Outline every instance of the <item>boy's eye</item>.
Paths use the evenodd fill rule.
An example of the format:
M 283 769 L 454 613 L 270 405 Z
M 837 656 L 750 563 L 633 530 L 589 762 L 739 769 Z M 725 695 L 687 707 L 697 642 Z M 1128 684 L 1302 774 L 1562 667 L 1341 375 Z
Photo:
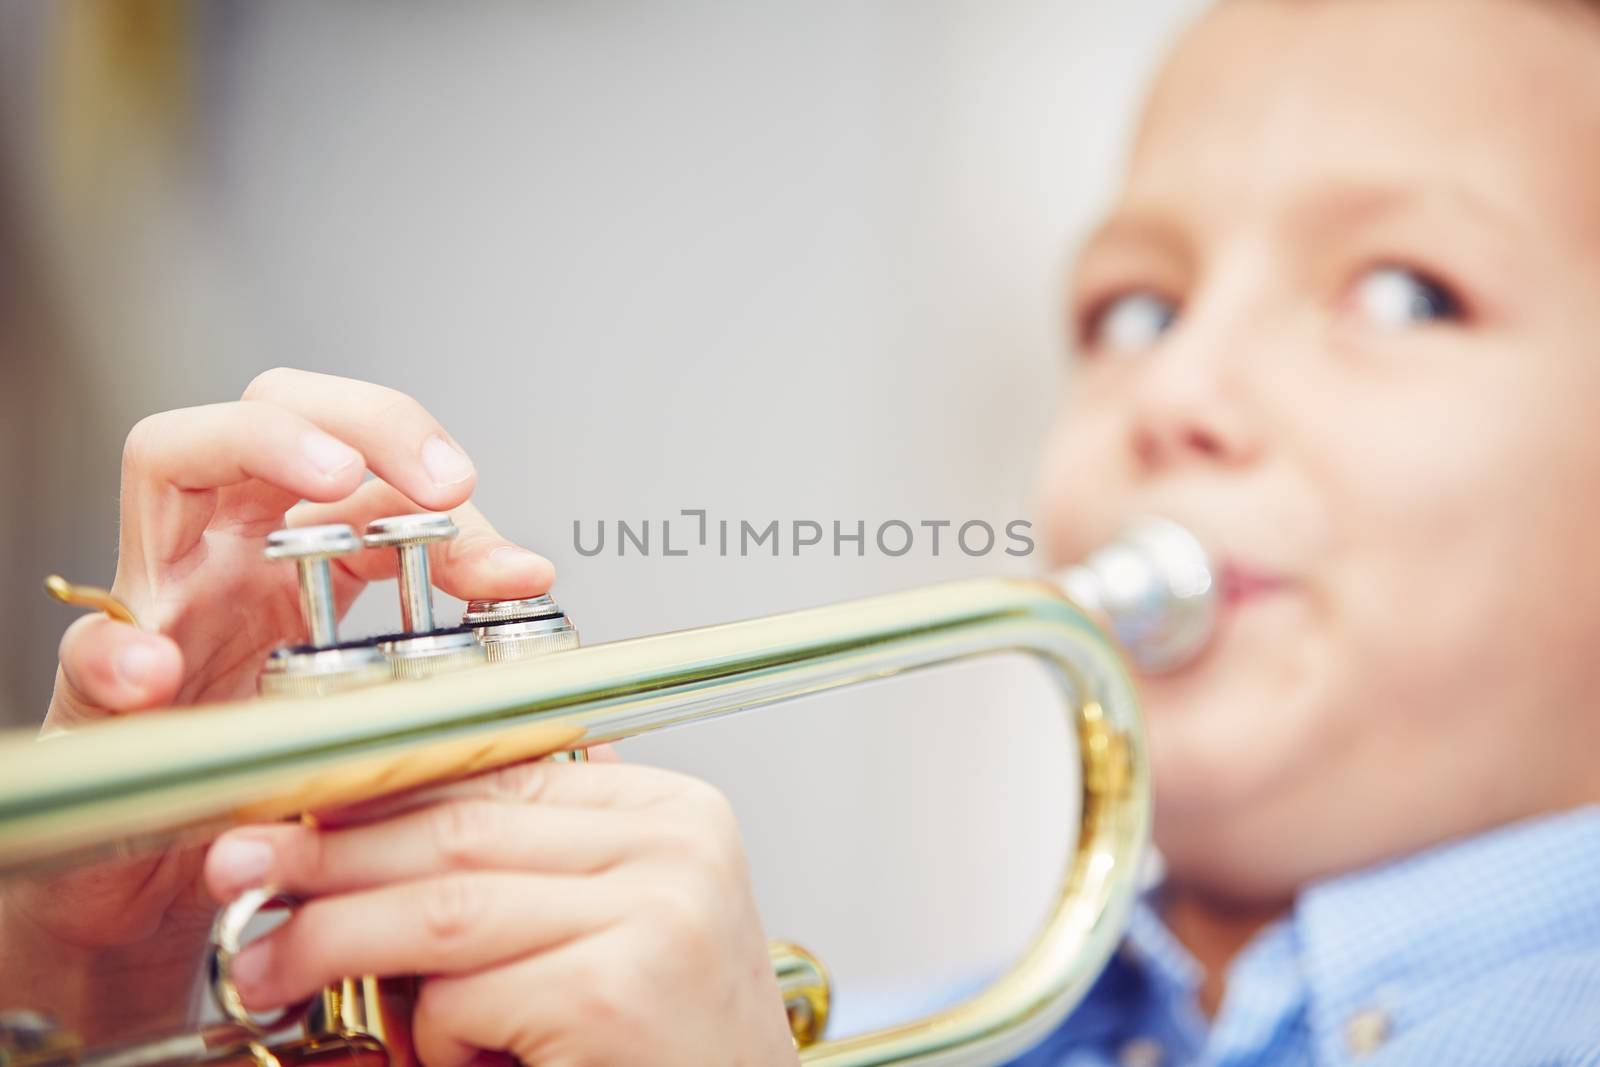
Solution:
M 1461 319 L 1463 314 L 1460 302 L 1448 289 L 1415 271 L 1401 267 L 1387 266 L 1368 271 L 1358 282 L 1354 295 L 1355 308 L 1374 325 L 1387 330 L 1398 330 L 1422 324 Z
M 1177 319 L 1177 307 L 1173 302 L 1152 292 L 1143 291 L 1124 294 L 1103 304 L 1091 317 L 1084 332 L 1084 344 L 1089 351 L 1124 352 L 1140 352 L 1152 348 Z

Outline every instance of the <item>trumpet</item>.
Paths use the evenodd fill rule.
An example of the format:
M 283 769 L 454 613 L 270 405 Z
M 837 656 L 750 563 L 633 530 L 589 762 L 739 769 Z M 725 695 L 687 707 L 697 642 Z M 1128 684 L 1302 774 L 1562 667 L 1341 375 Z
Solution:
M 1052 910 L 1031 944 L 999 979 L 964 1001 L 919 1019 L 836 1040 L 823 1037 L 831 996 L 825 967 L 799 946 L 775 942 L 769 949 L 802 1063 L 832 1067 L 902 1064 L 998 1064 L 1042 1039 L 1083 997 L 1115 947 L 1135 896 L 1152 818 L 1145 740 L 1129 665 L 1150 673 L 1191 660 L 1211 632 L 1215 588 L 1206 552 L 1190 532 L 1166 519 L 1145 519 L 1052 582 L 1021 579 L 966 580 L 773 616 L 580 648 L 572 621 L 550 600 L 471 604 L 461 627 L 434 626 L 425 545 L 454 533 L 447 516 L 406 516 L 373 524 L 362 539 L 346 526 L 281 531 L 269 540 L 268 555 L 297 561 L 310 645 L 276 651 L 261 674 L 262 699 L 142 715 L 39 741 L 32 736 L 0 739 L 0 874 L 12 874 L 202 842 L 231 825 L 309 815 L 501 767 L 946 663 L 994 654 L 1024 652 L 1045 665 L 1068 715 L 1081 767 L 1081 812 Z M 243 1067 L 410 1067 L 408 981 L 354 976 L 291 1013 L 260 1020 L 244 1010 L 227 972 L 245 924 L 272 896 L 265 890 L 241 897 L 218 914 L 210 951 L 211 988 L 224 1021 L 199 1030 L 116 1047 L 88 1049 L 76 1036 L 29 1012 L 0 1012 L 0 1067 L 149 1067 L 197 1063 Z M 339 642 L 327 587 L 329 556 L 372 547 L 399 551 L 403 632 L 372 642 Z M 57 595 L 104 610 L 117 610 L 108 594 L 57 583 Z

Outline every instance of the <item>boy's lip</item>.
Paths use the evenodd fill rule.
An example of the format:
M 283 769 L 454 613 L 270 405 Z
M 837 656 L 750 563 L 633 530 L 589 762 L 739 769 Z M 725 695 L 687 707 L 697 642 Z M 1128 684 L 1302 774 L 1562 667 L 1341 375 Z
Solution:
M 1287 590 L 1293 584 L 1285 576 L 1256 566 L 1225 558 L 1220 563 L 1218 574 L 1218 588 L 1223 604 L 1233 605 L 1264 597 Z

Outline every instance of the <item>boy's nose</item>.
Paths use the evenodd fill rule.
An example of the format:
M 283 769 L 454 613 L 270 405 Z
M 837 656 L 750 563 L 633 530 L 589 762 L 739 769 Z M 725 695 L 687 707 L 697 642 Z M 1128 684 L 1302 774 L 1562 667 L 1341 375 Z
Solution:
M 1146 471 L 1155 472 L 1187 464 L 1234 466 L 1250 462 L 1260 447 L 1249 417 L 1216 358 L 1193 351 L 1191 346 L 1177 344 L 1148 356 L 1136 384 L 1129 427 L 1129 445 L 1137 463 Z
M 1159 467 L 1186 453 L 1205 458 L 1217 459 L 1224 455 L 1225 449 L 1220 438 L 1207 428 L 1198 426 L 1174 426 L 1152 427 L 1140 426 L 1134 436 L 1134 448 L 1139 461 L 1147 467 Z

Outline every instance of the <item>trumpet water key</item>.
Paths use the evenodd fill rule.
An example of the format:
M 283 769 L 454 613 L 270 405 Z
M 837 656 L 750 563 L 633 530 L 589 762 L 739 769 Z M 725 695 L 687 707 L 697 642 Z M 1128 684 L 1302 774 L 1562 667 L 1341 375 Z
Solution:
M 310 645 L 273 654 L 275 660 L 375 647 L 389 671 L 363 651 L 325 670 L 305 659 L 266 670 L 312 678 L 303 686 L 263 684 L 269 699 L 141 715 L 40 742 L 29 736 L 0 740 L 0 872 L 18 872 L 204 840 L 226 826 L 317 812 L 499 767 L 944 663 L 998 653 L 1024 652 L 1045 665 L 1068 714 L 1081 768 L 1081 809 L 1055 905 L 1033 943 L 999 979 L 967 1000 L 923 1018 L 840 1040 L 823 1038 L 829 995 L 823 965 L 795 946 L 775 942 L 770 951 L 804 1064 L 994 1064 L 1037 1042 L 1081 999 L 1113 950 L 1136 892 L 1151 821 L 1145 741 L 1128 661 L 1147 671 L 1173 669 L 1197 653 L 1210 631 L 1214 592 L 1207 556 L 1192 534 L 1170 521 L 1149 518 L 1054 581 L 968 580 L 740 622 L 579 648 L 572 623 L 550 599 L 471 604 L 461 627 L 434 627 L 418 552 L 413 552 L 402 634 L 369 642 L 337 642 L 314 587 L 305 597 Z M 352 977 L 303 1011 L 300 1035 L 272 1041 L 284 1020 L 254 1020 L 242 1010 L 227 973 L 240 928 L 265 896 L 244 896 L 220 914 L 212 948 L 213 989 L 226 1022 L 205 1030 L 117 1048 L 92 1049 L 30 1012 L 0 1013 L 0 1067 L 138 1067 L 197 1062 L 289 1067 L 408 1067 L 407 984 Z M 414 548 L 448 532 L 437 518 L 405 517 L 369 527 L 367 547 Z M 449 634 L 453 650 L 466 634 L 483 647 L 438 671 L 416 670 L 405 643 Z M 281 555 L 301 561 L 358 540 L 349 529 L 306 535 L 286 532 L 274 542 Z

